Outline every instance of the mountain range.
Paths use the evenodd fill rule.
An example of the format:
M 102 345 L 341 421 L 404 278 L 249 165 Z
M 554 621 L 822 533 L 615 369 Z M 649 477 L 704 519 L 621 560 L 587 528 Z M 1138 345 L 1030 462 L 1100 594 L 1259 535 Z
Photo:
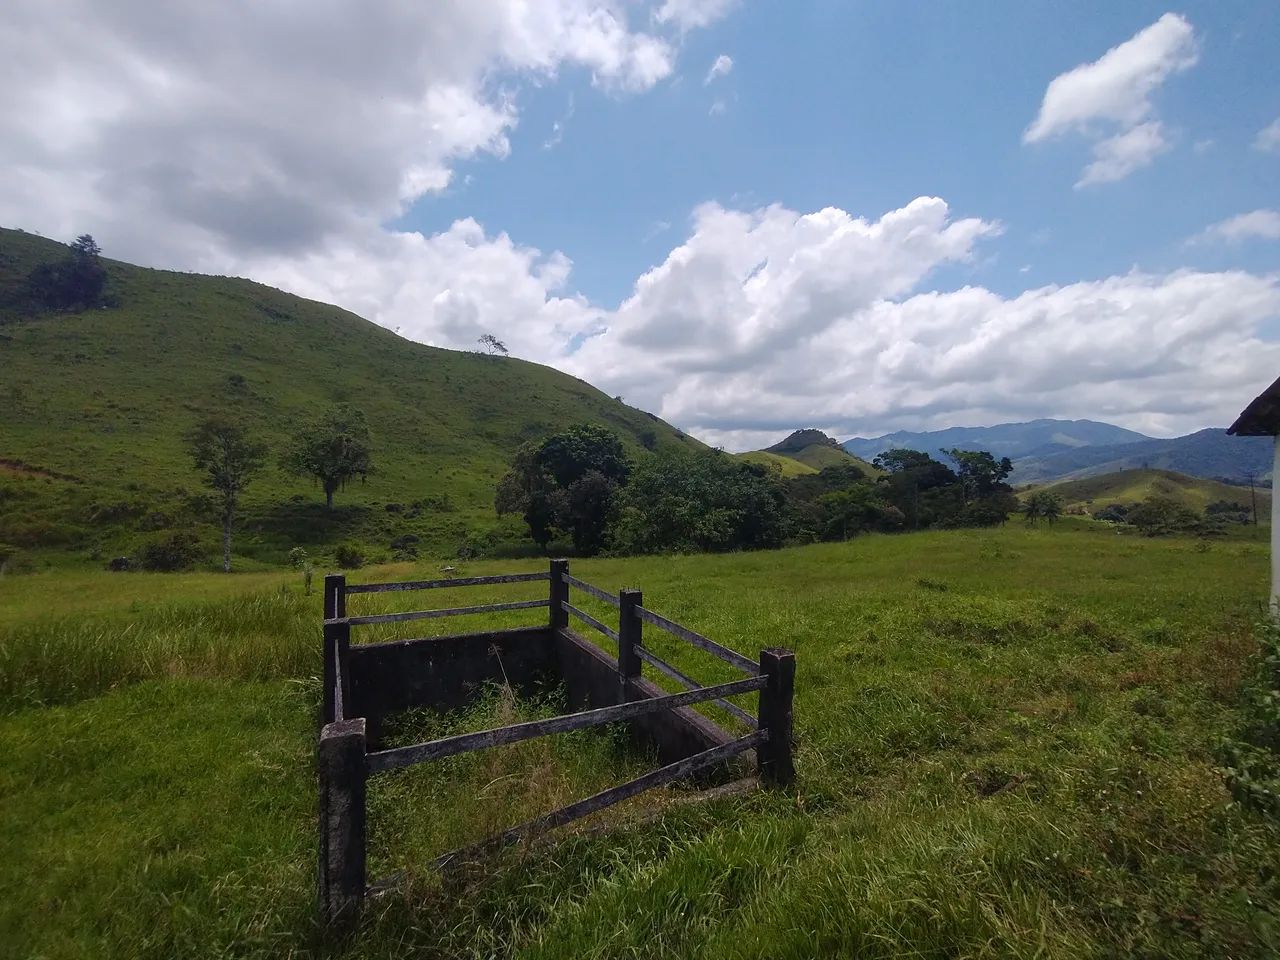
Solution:
M 1020 485 L 1076 479 L 1119 471 L 1145 468 L 1175 471 L 1192 476 L 1244 482 L 1252 475 L 1256 481 L 1270 481 L 1273 446 L 1269 437 L 1229 437 L 1224 429 L 1209 428 L 1181 437 L 1160 439 L 1099 421 L 1042 419 L 983 427 L 959 427 L 927 432 L 897 432 L 874 438 L 853 438 L 842 445 L 848 452 L 868 460 L 890 448 L 916 449 L 936 456 L 944 449 L 986 450 L 998 457 L 1009 457 L 1015 465 L 1010 481 Z

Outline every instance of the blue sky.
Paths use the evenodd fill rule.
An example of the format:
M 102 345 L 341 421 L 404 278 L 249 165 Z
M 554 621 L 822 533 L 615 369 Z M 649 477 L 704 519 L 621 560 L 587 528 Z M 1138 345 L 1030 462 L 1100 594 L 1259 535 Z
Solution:
M 1250 148 L 1259 130 L 1280 114 L 1280 3 L 1215 3 L 1179 5 L 1200 36 L 1200 63 L 1168 81 L 1154 98 L 1176 146 L 1149 168 L 1117 184 L 1072 190 L 1090 150 L 1081 138 L 1026 147 L 1020 141 L 1054 75 L 1095 58 L 1168 12 L 1168 4 L 1006 2 L 914 4 L 774 2 L 741 5 L 720 24 L 688 38 L 678 75 L 644 96 L 613 100 L 593 90 L 586 70 L 567 70 L 560 82 L 522 91 L 520 124 L 512 134 L 512 157 L 461 164 L 457 170 L 471 182 L 417 204 L 401 223 L 432 233 L 467 215 L 542 249 L 563 250 L 573 261 L 575 287 L 596 302 L 615 304 L 628 294 L 635 277 L 664 257 L 698 203 L 713 199 L 730 206 L 778 202 L 804 212 L 830 205 L 871 216 L 922 195 L 944 196 L 958 213 L 1000 219 L 1006 233 L 987 258 L 938 278 L 938 282 L 975 280 L 1007 294 L 1037 283 L 1096 278 L 1139 266 L 1162 270 L 1185 265 L 1274 269 L 1280 264 L 1276 243 L 1186 250 L 1184 240 L 1207 225 L 1243 211 L 1280 204 L 1280 176 L 1275 157 Z M 705 71 L 721 53 L 733 58 L 732 72 L 704 87 Z M 557 120 L 565 126 L 558 143 L 545 149 Z M 725 112 L 708 114 L 718 100 Z
M 90 230 L 110 254 L 152 265 L 243 275 L 347 307 L 414 340 L 461 350 L 493 332 L 519 356 L 563 368 L 710 441 L 738 450 L 766 444 L 794 427 L 818 426 L 839 437 L 1047 416 L 1100 418 L 1160 436 L 1223 424 L 1280 370 L 1280 3 L 876 3 L 859 0 L 488 0 L 314 5 L 244 0 L 199 6 L 15 0 L 0 15 L 0 221 L 66 238 Z

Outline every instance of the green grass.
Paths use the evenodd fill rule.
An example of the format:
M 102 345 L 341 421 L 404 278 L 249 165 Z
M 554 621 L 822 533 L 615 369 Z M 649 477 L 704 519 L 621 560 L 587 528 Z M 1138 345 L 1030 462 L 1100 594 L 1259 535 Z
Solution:
M 409 341 L 339 308 L 295 297 L 251 281 L 145 269 L 109 260 L 110 283 L 120 308 L 24 319 L 0 314 L 0 406 L 0 545 L 44 550 L 44 557 L 104 558 L 127 552 L 156 531 L 187 528 L 194 517 L 213 549 L 216 529 L 189 500 L 203 491 L 182 439 L 203 416 L 221 410 L 241 419 L 273 449 L 270 470 L 249 488 L 236 552 L 251 559 L 278 563 L 295 543 L 327 552 L 337 540 L 354 539 L 386 558 L 391 540 L 409 533 L 421 537 L 424 551 L 452 556 L 461 543 L 493 531 L 515 533 L 493 517 L 493 491 L 519 444 L 581 421 L 615 430 L 634 453 L 647 441 L 657 448 L 700 445 L 657 418 L 606 396 L 580 379 L 522 360 L 438 349 Z M 337 495 L 338 511 L 326 515 L 320 489 L 277 468 L 279 451 L 299 419 L 340 401 L 363 408 L 373 429 L 375 473 Z M 59 257 L 65 248 L 20 231 L 0 230 L 0 294 L 41 260 Z
M 734 455 L 742 461 L 777 469 L 782 477 L 787 479 L 798 476 L 813 474 L 818 472 L 815 468 L 787 456 L 759 450 Z
M 786 454 L 791 458 L 818 471 L 833 466 L 852 464 L 859 467 L 870 477 L 880 476 L 882 472 L 867 462 L 838 447 L 833 447 L 822 444 L 812 444 L 797 452 Z
M 1092 512 L 1113 504 L 1131 505 L 1153 496 L 1166 497 L 1200 513 L 1210 503 L 1223 500 L 1251 508 L 1251 494 L 1248 488 L 1166 470 L 1148 469 L 1134 469 L 1053 484 L 1038 489 L 1046 489 L 1061 496 L 1065 505 L 1082 507 Z M 1260 523 L 1269 523 L 1271 510 L 1270 490 L 1260 489 L 1255 492 Z
M 509 853 L 488 870 L 441 880 L 425 867 L 432 855 L 630 775 L 646 764 L 603 732 L 533 742 L 373 781 L 374 870 L 408 869 L 408 887 L 374 904 L 359 936 L 337 952 L 348 957 L 1222 957 L 1270 957 L 1280 948 L 1280 826 L 1233 806 L 1215 759 L 1217 741 L 1233 729 L 1268 577 L 1263 544 L 1121 537 L 1069 519 L 1052 528 L 930 532 L 752 554 L 573 561 L 574 573 L 604 587 L 643 586 L 647 605 L 744 652 L 782 643 L 797 650 L 798 789 L 681 806 L 674 790 L 642 798 L 609 815 L 624 824 L 611 834 L 566 834 L 558 844 Z M 273 573 L 139 577 L 62 571 L 0 580 L 0 912 L 0 941 L 14 957 L 311 956 L 314 805 L 311 765 L 318 665 L 317 597 L 302 598 L 296 577 Z M 495 694 L 462 718 L 407 717 L 403 738 L 556 711 L 556 703 L 515 704 Z M 647 632 L 657 652 L 707 681 L 731 678 L 717 660 Z M 467 564 L 465 574 L 541 568 L 543 561 Z M 453 597 L 532 596 L 537 583 Z M 414 575 L 404 566 L 351 574 L 351 580 Z M 387 609 L 383 597 L 357 596 L 358 610 Z M 626 822 L 659 808 L 666 812 L 646 826 Z

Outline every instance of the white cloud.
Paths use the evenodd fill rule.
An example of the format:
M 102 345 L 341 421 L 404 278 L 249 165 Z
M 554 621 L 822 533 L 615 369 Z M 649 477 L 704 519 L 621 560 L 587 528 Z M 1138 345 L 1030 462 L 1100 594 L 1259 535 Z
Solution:
M 1075 186 L 1079 188 L 1094 184 L 1118 181 L 1136 170 L 1148 165 L 1159 155 L 1169 149 L 1164 137 L 1161 125 L 1158 121 L 1151 121 L 1137 126 L 1123 133 L 1096 143 L 1093 148 L 1094 160 L 1085 168 Z
M 1229 243 L 1237 243 L 1253 239 L 1274 240 L 1280 239 L 1280 212 L 1269 209 L 1260 209 L 1230 217 L 1211 225 L 1190 240 L 1191 244 L 1218 241 Z
M 1241 380 L 1266 380 L 1280 362 L 1280 344 L 1259 339 L 1259 326 L 1280 316 L 1280 287 L 1275 279 L 1242 273 L 1133 274 L 1064 286 L 1043 287 L 1009 298 L 976 286 L 950 292 L 913 292 L 937 265 L 972 259 L 976 244 L 998 230 L 988 221 L 951 218 L 944 202 L 924 197 L 871 223 L 832 208 L 803 216 L 777 206 L 744 213 L 709 205 L 696 211 L 689 239 L 637 282 L 634 292 L 617 310 L 591 318 L 603 331 L 558 364 L 673 421 L 705 439 L 739 449 L 761 444 L 799 425 L 818 425 L 841 437 L 863 432 L 1040 416 L 1094 416 L 1159 433 L 1223 422 L 1237 410 Z
M 720 54 L 715 60 L 709 69 L 704 79 L 704 85 L 707 85 L 718 78 L 725 76 L 732 71 L 734 64 L 732 58 L 724 54 Z
M 60 236 L 90 230 L 115 255 L 171 266 L 212 268 L 250 252 L 302 254 L 395 218 L 417 197 L 446 188 L 457 160 L 486 153 L 505 157 L 518 113 L 513 82 L 551 78 L 561 69 L 582 68 L 606 91 L 641 91 L 672 73 L 676 50 L 666 38 L 628 27 L 623 8 L 607 0 L 491 0 L 437 0 L 422 4 L 373 3 L 329 8 L 304 17 L 294 4 L 237 0 L 205 5 L 120 2 L 8 0 L 0 33 L 0 110 L 6 134 L 0 138 L 0 220 Z
M 723 17 L 735 4 L 738 0 L 665 0 L 654 15 L 656 21 L 662 24 L 672 24 L 683 30 L 690 30 L 705 27 Z
M 1196 40 L 1191 24 L 1179 14 L 1169 13 L 1093 62 L 1083 64 L 1054 78 L 1047 87 L 1038 116 L 1024 133 L 1023 142 L 1029 144 L 1071 133 L 1080 133 L 1095 141 L 1095 160 L 1085 170 L 1076 186 L 1115 181 L 1146 165 L 1167 147 L 1159 122 L 1152 120 L 1155 111 L 1151 96 L 1173 74 L 1189 69 L 1197 62 Z
M 1261 129 L 1255 138 L 1254 147 L 1262 152 L 1280 153 L 1280 117 Z

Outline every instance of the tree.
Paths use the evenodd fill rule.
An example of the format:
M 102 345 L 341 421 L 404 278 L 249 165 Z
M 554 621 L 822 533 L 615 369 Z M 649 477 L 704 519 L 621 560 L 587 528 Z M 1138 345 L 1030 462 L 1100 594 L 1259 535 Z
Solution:
M 1151 496 L 1128 510 L 1126 521 L 1135 526 L 1144 534 L 1151 537 L 1161 536 L 1193 529 L 1197 526 L 1200 518 L 1193 512 L 1170 498 L 1158 496 Z
M 960 480 L 966 504 L 998 492 L 1006 492 L 1010 489 L 1004 482 L 1012 471 L 1012 464 L 1009 458 L 1005 457 L 998 461 L 988 451 L 968 451 L 957 448 L 942 451 L 957 464 L 957 474 Z
M 786 538 L 788 526 L 784 483 L 759 465 L 749 464 L 717 451 L 670 451 L 642 459 L 625 487 L 619 491 L 616 517 L 609 535 L 612 548 L 625 553 L 656 553 L 670 551 L 716 551 L 780 547 Z
M 65 311 L 82 310 L 101 305 L 106 282 L 106 272 L 101 263 L 99 246 L 90 235 L 84 234 L 77 238 L 60 262 L 40 264 L 29 273 L 26 282 L 28 299 L 36 306 L 43 309 Z
M 210 418 L 200 423 L 188 438 L 189 450 L 196 467 L 205 472 L 204 483 L 218 494 L 223 532 L 223 568 L 226 573 L 231 571 L 231 541 L 233 521 L 240 497 L 246 486 L 262 470 L 267 450 L 264 445 L 252 441 L 241 425 L 219 418 Z
M 615 494 L 627 481 L 631 468 L 620 439 L 605 428 L 582 424 L 541 441 L 525 444 L 518 450 L 511 469 L 499 482 L 495 496 L 495 508 L 499 514 L 522 513 L 532 539 L 544 549 L 557 534 L 570 535 L 578 552 L 589 556 L 603 547 L 606 531 L 613 514 Z
M 1062 515 L 1063 503 L 1062 499 L 1059 495 L 1046 490 L 1040 490 L 1031 494 L 1023 505 L 1022 512 L 1028 525 L 1033 525 L 1040 519 L 1045 519 L 1052 525 Z
M 334 493 L 358 477 L 363 481 L 373 469 L 370 448 L 370 433 L 364 414 L 356 408 L 343 404 L 334 407 L 302 427 L 294 437 L 283 458 L 285 468 L 296 474 L 313 476 L 321 485 L 326 497 L 326 509 L 332 509 Z
M 483 334 L 477 341 L 487 349 L 488 354 L 492 355 L 498 353 L 506 356 L 509 352 L 504 343 L 491 334 Z

